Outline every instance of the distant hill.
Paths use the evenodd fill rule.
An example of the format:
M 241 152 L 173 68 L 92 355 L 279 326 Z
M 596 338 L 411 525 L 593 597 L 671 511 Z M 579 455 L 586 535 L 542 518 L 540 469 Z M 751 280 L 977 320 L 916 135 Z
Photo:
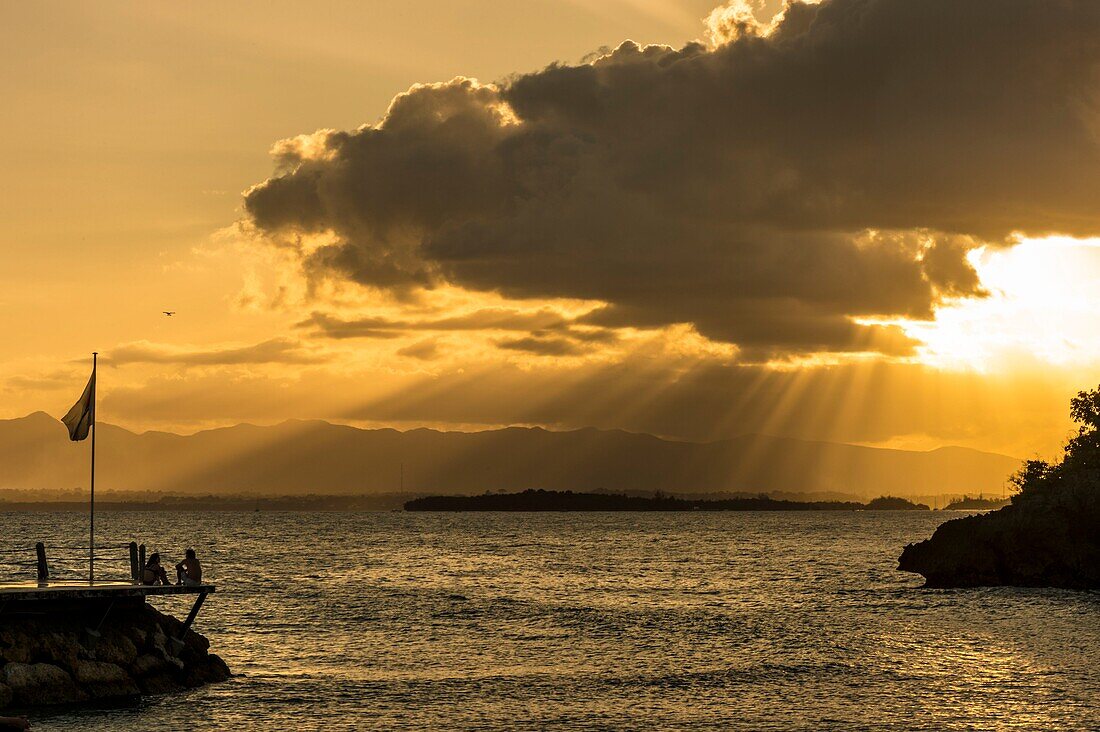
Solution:
M 676 442 L 642 434 L 591 429 L 557 432 L 536 428 L 515 428 L 469 433 L 428 430 L 366 430 L 318 421 L 291 421 L 268 427 L 241 425 L 184 436 L 161 432 L 134 433 L 111 425 L 101 424 L 97 448 L 97 490 L 156 491 L 178 494 L 368 494 L 397 492 L 402 485 L 406 494 L 473 493 L 535 489 L 586 491 L 693 493 L 774 492 L 831 492 L 870 497 L 886 493 L 902 496 L 1000 491 L 1005 478 L 1020 465 L 1015 458 L 956 447 L 920 452 L 884 449 L 755 435 L 708 443 Z M 0 489 L 71 489 L 88 485 L 88 443 L 70 443 L 62 423 L 41 411 L 20 419 L 0 420 Z

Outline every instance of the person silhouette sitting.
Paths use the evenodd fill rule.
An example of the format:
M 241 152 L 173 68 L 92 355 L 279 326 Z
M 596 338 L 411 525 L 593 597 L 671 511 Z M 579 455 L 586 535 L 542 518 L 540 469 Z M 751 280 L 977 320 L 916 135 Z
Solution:
M 160 583 L 166 585 L 170 584 L 166 571 L 160 564 L 160 560 L 159 553 L 155 552 L 148 558 L 143 571 L 143 579 L 142 583 L 146 585 L 154 585 Z
M 202 584 L 202 569 L 201 564 L 197 559 L 194 548 L 188 548 L 185 553 L 185 559 L 176 565 L 177 575 L 177 584 L 189 586 L 197 586 Z

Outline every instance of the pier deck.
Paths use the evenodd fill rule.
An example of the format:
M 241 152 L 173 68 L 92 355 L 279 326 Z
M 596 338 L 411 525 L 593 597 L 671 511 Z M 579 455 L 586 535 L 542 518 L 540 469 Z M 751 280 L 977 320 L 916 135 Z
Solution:
M 30 582 L 19 584 L 0 584 L 0 601 L 9 600 L 49 600 L 114 599 L 118 598 L 192 594 L 205 595 L 216 592 L 216 586 L 212 584 L 192 585 L 144 585 L 127 582 L 93 582 L 60 581 L 45 583 Z
M 35 614 L 68 613 L 89 614 L 93 617 L 103 611 L 95 628 L 88 627 L 93 636 L 113 608 L 145 604 L 147 596 L 197 595 L 183 626 L 183 630 L 177 641 L 181 641 L 194 622 L 207 596 L 217 590 L 214 584 L 190 585 L 146 585 L 129 582 L 93 582 L 62 581 L 51 583 L 0 584 L 0 623 L 6 615 L 29 613 Z

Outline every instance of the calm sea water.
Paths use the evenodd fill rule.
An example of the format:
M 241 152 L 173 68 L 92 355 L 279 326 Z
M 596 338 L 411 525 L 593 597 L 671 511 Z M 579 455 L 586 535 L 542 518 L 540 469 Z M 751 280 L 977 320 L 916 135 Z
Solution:
M 145 541 L 175 560 L 184 546 L 195 545 L 218 587 L 195 624 L 239 676 L 229 682 L 124 708 L 70 711 L 32 716 L 36 730 L 700 729 L 842 729 L 1097 728 L 1100 724 L 1100 594 L 1014 589 L 920 590 L 920 578 L 894 571 L 903 544 L 927 537 L 950 513 L 827 513 L 556 514 L 257 513 L 105 514 L 96 523 L 103 542 Z M 72 541 L 86 532 L 86 518 L 73 514 L 0 514 L 0 544 Z M 183 601 L 166 597 L 155 604 L 182 617 L 188 608 Z

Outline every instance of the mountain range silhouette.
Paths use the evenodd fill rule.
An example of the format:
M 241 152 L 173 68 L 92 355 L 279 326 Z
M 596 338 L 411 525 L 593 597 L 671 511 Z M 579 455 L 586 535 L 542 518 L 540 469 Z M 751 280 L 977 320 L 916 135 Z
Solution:
M 178 493 L 294 495 L 298 494 L 461 493 L 538 488 L 575 491 L 752 492 L 822 492 L 871 497 L 885 493 L 904 496 L 970 492 L 1000 492 L 1005 478 L 1020 466 L 1014 457 L 949 446 L 926 452 L 887 449 L 750 434 L 716 442 L 696 443 L 667 440 L 650 435 L 592 429 L 556 432 L 540 428 L 515 427 L 477 432 L 444 432 L 428 429 L 363 429 L 320 421 L 290 421 L 272 426 L 239 425 L 183 435 L 153 431 L 138 434 L 109 424 L 98 425 L 97 489 Z M 84 443 L 70 443 L 61 421 L 38 411 L 20 419 L 0 420 L 0 489 L 70 490 L 87 485 L 88 455 Z

